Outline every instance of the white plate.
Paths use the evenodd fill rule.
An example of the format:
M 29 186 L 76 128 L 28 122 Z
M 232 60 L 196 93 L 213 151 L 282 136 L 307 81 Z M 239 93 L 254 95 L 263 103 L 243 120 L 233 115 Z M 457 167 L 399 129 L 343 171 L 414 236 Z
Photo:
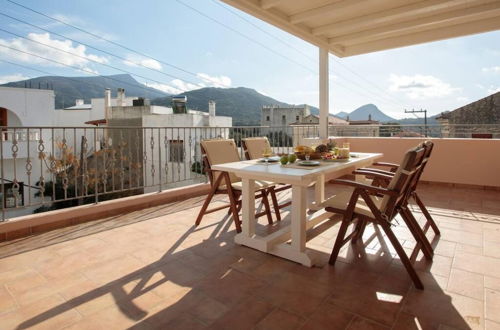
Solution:
M 305 160 L 304 161 L 300 161 L 299 160 L 298 165 L 305 166 L 316 166 L 320 165 L 320 162 L 319 161 L 309 160 L 310 161 Z

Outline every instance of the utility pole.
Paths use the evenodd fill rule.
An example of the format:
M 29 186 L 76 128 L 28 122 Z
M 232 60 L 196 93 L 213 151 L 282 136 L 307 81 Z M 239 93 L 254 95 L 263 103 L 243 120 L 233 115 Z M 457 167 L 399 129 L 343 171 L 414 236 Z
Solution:
M 424 125 L 425 137 L 428 137 L 427 122 L 427 111 L 426 109 L 414 110 L 416 109 L 408 110 L 404 109 L 405 113 L 413 113 L 411 114 L 420 113 L 424 113 Z

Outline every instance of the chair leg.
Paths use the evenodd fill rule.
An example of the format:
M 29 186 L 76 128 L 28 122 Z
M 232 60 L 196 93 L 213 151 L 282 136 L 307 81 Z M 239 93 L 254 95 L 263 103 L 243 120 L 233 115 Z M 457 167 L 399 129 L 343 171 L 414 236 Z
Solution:
M 212 199 L 215 194 L 215 192 L 219 186 L 220 183 L 222 179 L 222 175 L 219 175 L 219 176 L 211 188 L 211 189 L 199 213 L 195 222 L 195 226 L 197 226 L 200 224 L 203 217 Z
M 276 192 L 274 187 L 271 187 L 269 190 L 273 205 L 273 208 L 275 212 L 277 221 L 281 221 L 281 217 L 280 210 L 278 202 L 276 195 Z
M 367 220 L 360 218 L 358 218 L 358 223 L 355 230 L 356 230 L 356 234 L 353 236 L 352 240 L 355 242 L 362 238 L 365 229 L 367 224 Z
M 383 220 L 379 220 L 378 223 L 382 228 L 389 239 L 391 243 L 395 249 L 401 261 L 406 269 L 412 280 L 416 288 L 423 290 L 424 287 L 418 275 L 412 265 L 410 261 L 403 248 L 397 239 L 390 227 L 390 224 Z
M 420 242 L 421 247 L 426 259 L 431 260 L 433 259 L 433 250 L 431 245 L 424 233 L 420 227 L 417 221 L 409 209 L 405 208 L 406 209 L 401 210 L 400 214 L 401 214 L 410 231 L 419 245 Z
M 329 264 L 333 266 L 335 263 L 341 248 L 343 245 L 344 238 L 348 228 L 351 221 L 351 217 L 350 219 L 347 214 L 344 217 L 335 242 L 329 261 Z
M 228 173 L 224 172 L 221 176 L 223 175 L 225 180 L 225 182 L 228 192 L 228 196 L 230 200 L 230 208 L 232 211 L 233 217 L 233 221 L 234 221 L 237 233 L 241 233 L 241 221 L 240 221 L 237 209 L 237 204 L 236 197 L 233 190 L 231 186 L 231 181 Z
M 238 214 L 241 208 L 240 194 L 235 197 L 235 201 L 237 205 L 237 208 Z M 229 208 L 227 213 L 229 216 L 232 212 L 231 208 Z
M 436 235 L 440 235 L 440 231 L 437 225 L 430 214 L 425 206 L 421 200 L 416 192 L 414 194 L 413 192 L 413 197 L 419 207 L 426 218 L 428 222 L 433 229 Z
M 266 216 L 267 216 L 268 222 L 270 225 L 273 224 L 272 216 L 269 201 L 267 196 L 268 192 L 265 189 L 261 191 L 261 196 L 263 204 L 264 204 Z

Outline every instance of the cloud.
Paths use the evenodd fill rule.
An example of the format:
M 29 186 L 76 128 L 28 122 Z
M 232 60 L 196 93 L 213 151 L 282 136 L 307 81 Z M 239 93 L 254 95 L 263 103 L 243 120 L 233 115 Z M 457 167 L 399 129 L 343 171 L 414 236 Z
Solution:
M 88 67 L 92 60 L 99 63 L 107 63 L 108 59 L 105 57 L 88 53 L 85 45 L 73 45 L 72 41 L 68 40 L 64 40 L 52 39 L 50 33 L 29 33 L 27 37 L 39 43 L 35 43 L 25 39 L 19 38 L 9 39 L 0 39 L 0 45 L 17 49 L 29 53 L 40 55 L 44 57 L 62 63 L 61 65 L 27 54 L 16 51 L 8 48 L 0 47 L 0 54 L 17 61 L 26 62 L 32 64 L 37 64 L 49 66 L 63 66 L 62 64 L 79 68 L 86 71 L 96 72 L 96 70 Z M 41 44 L 48 45 L 55 48 L 47 47 Z M 57 49 L 65 51 L 60 53 Z
M 220 75 L 222 76 L 211 76 L 205 73 L 197 73 L 197 77 L 198 77 L 208 84 L 207 85 L 207 86 L 212 87 L 220 87 L 224 88 L 231 87 L 232 82 L 230 78 L 226 76 Z
M 438 78 L 430 75 L 423 75 L 417 74 L 412 76 L 391 74 L 389 79 L 392 84 L 390 85 L 389 90 L 395 92 L 402 92 L 412 99 L 425 99 L 443 97 L 451 94 L 461 89 L 453 87 L 449 84 L 444 82 Z
M 498 74 L 500 74 L 500 66 L 493 66 L 491 67 L 486 67 L 482 68 L 482 71 L 487 73 L 490 72 Z
M 219 87 L 226 88 L 231 86 L 231 79 L 226 76 L 210 76 L 204 73 L 196 73 L 197 76 L 205 82 L 196 84 L 187 82 L 180 79 L 172 79 L 169 83 L 165 84 L 157 83 L 145 83 L 148 87 L 152 87 L 170 94 L 181 94 L 181 93 L 206 87 Z
M 493 94 L 499 92 L 500 92 L 500 87 L 498 87 L 490 86 L 487 91 L 489 94 Z
M 157 61 L 153 59 L 144 57 L 137 56 L 129 54 L 123 62 L 125 65 L 133 67 L 137 67 L 141 66 L 157 70 L 162 70 L 162 64 Z
M 25 80 L 30 79 L 30 78 L 23 75 L 19 73 L 14 74 L 1 76 L 0 77 L 0 84 L 4 84 L 9 82 L 13 82 Z
M 149 87 L 151 87 L 165 92 L 171 94 L 180 94 L 187 91 L 198 89 L 205 87 L 207 86 L 203 84 L 196 85 L 191 83 L 185 82 L 179 79 L 175 79 L 170 81 L 170 84 L 153 83 L 149 83 L 145 84 Z
M 459 98 L 458 96 L 456 100 L 460 102 L 465 102 L 469 100 L 469 99 L 468 97 L 460 96 Z

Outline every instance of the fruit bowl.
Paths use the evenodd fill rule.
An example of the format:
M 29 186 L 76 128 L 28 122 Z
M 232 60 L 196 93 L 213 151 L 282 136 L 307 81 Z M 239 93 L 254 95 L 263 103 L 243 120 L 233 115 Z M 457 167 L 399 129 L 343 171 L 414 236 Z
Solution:
M 309 154 L 310 156 L 309 160 L 317 160 L 322 158 L 322 153 L 318 152 L 313 152 Z M 305 157 L 306 154 L 302 152 L 295 152 L 295 155 L 296 153 L 298 159 L 303 160 L 307 159 Z

